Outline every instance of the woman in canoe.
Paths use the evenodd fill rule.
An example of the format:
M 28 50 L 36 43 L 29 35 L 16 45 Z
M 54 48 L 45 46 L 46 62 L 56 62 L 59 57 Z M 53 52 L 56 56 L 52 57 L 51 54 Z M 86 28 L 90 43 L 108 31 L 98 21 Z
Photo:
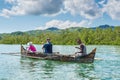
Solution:
M 27 50 L 29 52 L 36 52 L 36 48 L 35 47 L 32 43 L 33 42 L 30 42 L 26 44 L 28 45 Z

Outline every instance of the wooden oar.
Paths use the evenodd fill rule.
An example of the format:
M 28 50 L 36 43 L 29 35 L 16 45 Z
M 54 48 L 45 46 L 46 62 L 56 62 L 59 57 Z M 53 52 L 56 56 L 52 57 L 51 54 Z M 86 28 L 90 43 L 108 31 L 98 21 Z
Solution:
M 95 58 L 95 60 L 104 60 L 101 58 Z
M 0 53 L 0 54 L 9 55 L 20 56 L 20 52 L 16 53 Z

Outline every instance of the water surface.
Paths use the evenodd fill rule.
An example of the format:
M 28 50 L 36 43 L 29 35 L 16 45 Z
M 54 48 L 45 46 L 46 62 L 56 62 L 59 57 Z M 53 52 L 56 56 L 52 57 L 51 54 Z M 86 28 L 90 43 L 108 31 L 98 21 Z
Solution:
M 94 63 L 87 64 L 85 63 L 75 63 L 67 62 L 51 61 L 45 60 L 31 59 L 23 57 L 20 57 L 19 55 L 15 55 L 11 54 L 13 53 L 19 54 L 20 50 L 20 45 L 7 45 L 1 44 L 0 47 L 0 80 L 120 80 L 120 46 L 101 45 L 87 45 L 87 52 L 89 52 L 94 48 L 96 47 L 97 49 L 96 56 L 94 57 L 98 59 L 95 59 Z M 72 54 L 76 51 L 74 47 L 76 47 L 70 45 L 66 46 L 58 45 L 53 45 L 55 53 L 56 51 L 61 53 L 64 54 Z M 42 51 L 41 47 L 43 46 L 41 45 L 34 45 L 36 46 L 38 51 Z M 8 54 L 9 52 L 10 54 Z

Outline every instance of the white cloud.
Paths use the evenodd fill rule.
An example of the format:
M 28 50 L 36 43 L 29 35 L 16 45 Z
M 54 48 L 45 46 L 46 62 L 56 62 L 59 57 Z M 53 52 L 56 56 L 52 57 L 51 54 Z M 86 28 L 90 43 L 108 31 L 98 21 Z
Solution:
M 48 22 L 43 26 L 38 27 L 35 29 L 42 29 L 40 30 L 46 29 L 52 27 L 56 27 L 60 29 L 63 29 L 71 27 L 86 27 L 91 24 L 90 23 L 90 22 L 86 20 L 84 20 L 80 22 L 72 22 L 68 20 L 66 21 L 57 20 L 53 20 Z
M 97 3 L 93 0 L 65 0 L 65 4 L 64 2 L 65 6 L 65 9 L 70 12 L 70 13 L 74 15 L 78 14 L 83 17 L 87 19 L 91 19 L 89 20 L 93 19 L 93 20 L 97 18 L 102 17 L 103 13 L 107 13 L 112 19 L 116 20 L 120 20 L 119 16 L 120 18 L 120 0 L 101 0 L 97 2 L 99 3 Z
M 14 4 L 13 3 L 17 1 L 15 0 L 5 0 L 6 3 Z
M 11 10 L 5 9 L 3 9 L 1 14 L 0 15 L 1 16 L 3 16 L 9 18 L 11 16 L 20 15 L 24 15 L 25 14 L 24 10 L 17 6 L 15 8 L 14 6 Z
M 42 15 L 40 14 L 47 15 L 51 15 L 59 13 L 62 9 L 60 8 L 64 6 L 62 6 L 64 0 L 46 0 L 48 1 L 44 0 L 6 0 L 6 2 L 13 5 L 11 8 L 12 9 L 3 9 L 1 15 L 6 17 L 10 16 L 19 15 L 23 15 L 27 14 L 34 15 Z
M 65 10 L 69 12 L 74 15 L 79 14 L 81 16 L 85 17 L 87 19 L 95 19 L 101 16 L 102 15 L 102 11 L 101 10 L 94 1 L 95 0 L 46 0 L 48 1 L 44 0 L 4 0 L 8 3 L 14 5 L 10 8 L 12 9 L 4 9 L 2 10 L 2 14 L 0 15 L 4 16 L 9 17 L 7 16 L 22 15 L 28 14 L 33 15 L 53 15 L 57 14 L 61 12 L 65 12 Z
M 105 5 L 104 6 L 104 12 L 106 12 L 111 18 L 116 20 L 120 20 L 120 0 L 108 0 L 107 4 Z
M 88 19 L 95 19 L 100 17 L 101 15 L 102 17 L 102 10 L 98 7 L 97 2 L 96 4 L 94 0 L 65 0 L 65 4 L 64 2 L 65 6 L 65 9 L 69 11 L 71 14 L 76 15 L 74 14 L 79 14 L 79 15 L 84 17 Z
M 5 0 L 5 2 L 11 4 L 12 6 L 12 7 L 8 9 L 6 8 L 2 9 L 1 14 L 0 12 L 0 16 L 11 17 L 9 16 L 24 15 L 28 15 L 26 14 L 33 15 L 52 15 L 59 14 L 63 12 L 69 12 L 73 15 L 77 15 L 75 14 L 82 16 L 84 18 L 91 20 L 98 19 L 96 18 L 102 17 L 103 13 L 107 13 L 112 19 L 120 20 L 120 0 L 101 0 L 96 3 L 95 0 L 46 0 L 48 1 L 44 0 Z

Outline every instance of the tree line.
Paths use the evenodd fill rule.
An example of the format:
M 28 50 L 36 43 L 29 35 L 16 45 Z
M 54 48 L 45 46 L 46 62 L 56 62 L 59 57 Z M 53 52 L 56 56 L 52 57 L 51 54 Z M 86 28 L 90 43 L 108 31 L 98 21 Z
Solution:
M 86 29 L 82 28 L 84 29 L 79 29 L 72 31 L 68 29 L 62 30 L 61 31 L 57 33 L 58 32 L 46 32 L 38 33 L 34 33 L 34 35 L 29 34 L 27 33 L 15 35 L 11 34 L 8 34 L 0 36 L 0 44 L 25 44 L 30 41 L 31 41 L 35 44 L 42 44 L 46 42 L 46 40 L 48 37 L 51 38 L 51 42 L 55 45 L 74 45 L 76 44 L 76 40 L 77 38 L 81 38 L 81 39 L 85 44 L 90 45 L 94 45 L 92 44 L 97 45 L 120 45 L 120 27 L 115 27 L 114 29 L 112 28 L 101 29 L 101 28 L 92 29 L 88 29 L 84 28 Z

